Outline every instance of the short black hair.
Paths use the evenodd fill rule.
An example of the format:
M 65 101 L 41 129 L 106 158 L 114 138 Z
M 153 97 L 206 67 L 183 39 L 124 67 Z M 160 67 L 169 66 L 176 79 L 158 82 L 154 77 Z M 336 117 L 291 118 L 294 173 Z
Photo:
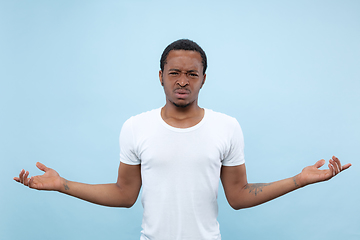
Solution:
M 182 39 L 175 41 L 167 46 L 163 52 L 160 61 L 160 67 L 162 72 L 164 69 L 164 65 L 166 64 L 166 60 L 168 55 L 170 51 L 175 50 L 182 50 L 195 51 L 199 53 L 200 53 L 202 59 L 203 69 L 203 73 L 204 75 L 207 68 L 207 60 L 206 55 L 203 49 L 195 42 L 188 39 Z

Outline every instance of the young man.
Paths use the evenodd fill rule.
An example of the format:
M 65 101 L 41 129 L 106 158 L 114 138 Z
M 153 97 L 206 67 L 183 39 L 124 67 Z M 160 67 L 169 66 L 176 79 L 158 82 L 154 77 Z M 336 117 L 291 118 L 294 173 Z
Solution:
M 144 211 L 141 236 L 140 240 L 177 239 L 197 240 L 201 239 L 216 240 L 221 239 L 217 217 L 217 195 L 219 178 L 221 178 L 228 202 L 235 209 L 251 207 L 265 202 L 312 183 L 328 180 L 340 172 L 350 167 L 351 163 L 343 166 L 335 156 L 329 160 L 328 170 L 318 170 L 326 162 L 322 159 L 313 165 L 305 168 L 294 177 L 267 184 L 248 184 L 244 160 L 242 131 L 237 121 L 233 117 L 198 107 L 198 94 L 206 79 L 207 60 L 204 51 L 194 42 L 182 39 L 171 44 L 164 50 L 160 62 L 159 78 L 166 96 L 165 106 L 130 118 L 124 123 L 120 136 L 120 162 L 117 183 L 92 185 L 68 181 L 60 176 L 56 171 L 38 162 L 37 167 L 46 173 L 40 176 L 28 178 L 29 172 L 22 170 L 15 180 L 31 188 L 42 190 L 55 190 L 97 204 L 118 207 L 131 207 L 137 199 L 141 186 L 143 187 L 142 200 Z

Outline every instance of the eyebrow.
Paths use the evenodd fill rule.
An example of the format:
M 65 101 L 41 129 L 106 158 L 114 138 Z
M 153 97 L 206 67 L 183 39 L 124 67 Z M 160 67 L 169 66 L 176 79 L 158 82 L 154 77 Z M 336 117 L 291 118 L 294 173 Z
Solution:
M 178 69 L 172 68 L 174 69 L 169 69 L 169 71 L 175 71 L 182 72 L 180 71 L 182 70 Z M 188 70 L 190 71 L 186 71 L 187 73 L 196 72 L 196 73 L 199 71 L 195 70 Z

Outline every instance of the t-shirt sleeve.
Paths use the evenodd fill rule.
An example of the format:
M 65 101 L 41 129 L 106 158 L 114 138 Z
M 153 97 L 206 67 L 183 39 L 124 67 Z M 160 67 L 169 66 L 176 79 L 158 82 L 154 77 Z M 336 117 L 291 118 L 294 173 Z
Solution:
M 232 130 L 231 129 L 232 135 L 231 133 L 229 148 L 227 153 L 225 157 L 222 162 L 223 167 L 224 166 L 236 166 L 245 163 L 244 154 L 244 142 L 243 133 L 241 129 L 240 125 L 236 119 L 233 119 L 235 123 L 231 124 Z
M 141 164 L 140 160 L 137 156 L 136 151 L 133 131 L 132 126 L 132 118 L 129 118 L 123 125 L 121 130 L 119 139 L 120 149 L 120 161 L 126 164 L 133 165 Z

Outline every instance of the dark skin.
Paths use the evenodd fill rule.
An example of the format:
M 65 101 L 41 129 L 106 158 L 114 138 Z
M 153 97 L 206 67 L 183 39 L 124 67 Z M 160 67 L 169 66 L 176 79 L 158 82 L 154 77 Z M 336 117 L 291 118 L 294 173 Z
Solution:
M 198 97 L 200 90 L 205 82 L 206 74 L 203 74 L 203 67 L 200 54 L 194 51 L 176 50 L 172 50 L 169 54 L 164 67 L 164 71 L 159 71 L 159 78 L 164 90 L 166 98 L 166 102 L 161 111 L 161 116 L 166 123 L 174 127 L 181 128 L 188 128 L 193 126 L 200 122 L 204 115 L 204 110 L 198 106 Z M 46 173 L 29 178 L 29 172 L 24 170 L 20 172 L 19 177 L 15 177 L 14 180 L 32 188 L 40 190 L 50 190 L 57 191 L 94 203 L 107 206 L 120 207 L 131 207 L 135 202 L 137 198 L 142 184 L 141 177 L 141 165 L 128 165 L 120 162 L 117 182 L 112 184 L 97 184 L 93 185 L 69 181 L 63 178 L 54 170 L 38 162 L 37 167 Z M 325 164 L 325 160 L 320 160 L 313 165 L 304 168 L 300 173 L 293 177 L 270 183 L 259 183 L 251 184 L 247 182 L 246 169 L 245 164 L 237 166 L 223 166 L 221 169 L 221 179 L 228 202 L 235 209 L 245 208 L 255 206 L 283 195 L 289 192 L 313 183 L 329 180 L 340 172 L 349 168 L 351 164 L 341 165 L 339 159 L 333 156 L 329 161 L 328 169 L 320 170 L 319 168 Z
M 166 103 L 161 112 L 161 115 L 165 122 L 174 127 L 181 128 L 187 128 L 195 125 L 200 122 L 204 115 L 204 110 L 198 106 L 198 95 L 200 90 L 205 82 L 206 76 L 202 70 L 203 68 L 200 53 L 193 51 L 176 50 L 178 51 L 170 51 L 164 67 L 164 72 L 159 71 L 159 78 L 164 90 L 166 98 Z

